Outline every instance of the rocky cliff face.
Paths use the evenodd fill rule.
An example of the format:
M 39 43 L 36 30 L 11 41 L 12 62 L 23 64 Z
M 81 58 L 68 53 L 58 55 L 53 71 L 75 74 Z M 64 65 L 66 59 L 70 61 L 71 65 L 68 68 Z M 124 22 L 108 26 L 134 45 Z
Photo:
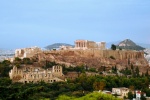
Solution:
M 94 67 L 98 69 L 101 69 L 104 65 L 107 69 L 111 69 L 113 65 L 118 67 L 118 69 L 122 69 L 126 67 L 130 67 L 131 64 L 135 65 L 133 66 L 138 66 L 141 71 L 144 72 L 148 69 L 148 63 L 146 59 L 144 58 L 144 54 L 143 52 L 131 51 L 123 51 L 103 50 L 68 50 L 59 50 L 57 51 L 49 51 L 37 54 L 35 57 L 36 58 L 37 58 L 39 62 L 46 61 L 44 60 L 50 61 L 54 61 L 58 63 L 64 64 L 68 66 L 86 65 L 86 66 L 90 67 Z

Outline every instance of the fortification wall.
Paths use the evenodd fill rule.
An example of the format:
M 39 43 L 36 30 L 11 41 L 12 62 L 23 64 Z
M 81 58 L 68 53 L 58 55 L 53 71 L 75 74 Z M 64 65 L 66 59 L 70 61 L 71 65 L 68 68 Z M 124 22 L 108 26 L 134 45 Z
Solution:
M 77 55 L 83 57 L 94 57 L 109 58 L 111 56 L 112 56 L 116 59 L 136 59 L 140 58 L 144 59 L 144 52 L 137 51 L 133 51 L 123 50 L 125 51 L 119 50 L 115 50 L 117 51 L 111 50 L 100 50 L 94 49 L 96 50 L 61 50 L 48 52 L 50 53 L 64 55 L 73 56 Z

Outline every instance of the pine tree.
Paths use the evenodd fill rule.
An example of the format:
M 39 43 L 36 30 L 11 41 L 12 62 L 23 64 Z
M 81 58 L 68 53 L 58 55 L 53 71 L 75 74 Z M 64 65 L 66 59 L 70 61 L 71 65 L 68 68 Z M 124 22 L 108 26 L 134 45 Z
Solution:
M 137 77 L 139 77 L 139 69 L 140 68 L 136 67 L 135 72 Z
M 148 78 L 148 75 L 149 77 L 148 68 L 145 74 L 145 76 L 147 76 Z

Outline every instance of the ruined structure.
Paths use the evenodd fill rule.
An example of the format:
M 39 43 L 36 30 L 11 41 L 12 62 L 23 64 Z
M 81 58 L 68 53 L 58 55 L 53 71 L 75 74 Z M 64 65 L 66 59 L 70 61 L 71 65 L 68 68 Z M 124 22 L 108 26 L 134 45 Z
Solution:
M 23 58 L 27 58 L 34 57 L 32 56 L 42 51 L 40 48 L 36 47 L 32 47 L 30 48 L 16 49 L 15 52 L 15 57 Z
M 11 78 L 13 82 L 18 82 L 27 83 L 31 82 L 35 83 L 38 82 L 43 81 L 47 83 L 51 83 L 60 81 L 64 81 L 64 76 L 62 72 L 62 67 L 60 66 L 53 66 L 52 68 L 48 69 L 44 69 L 40 67 L 26 66 L 22 66 L 21 68 L 17 68 L 15 65 L 12 70 L 9 72 L 10 80 Z
M 72 46 L 65 46 L 63 45 L 58 48 L 61 50 L 69 50 L 73 49 Z
M 107 43 L 103 42 L 97 42 L 85 40 L 76 40 L 75 43 L 75 49 L 85 49 L 83 50 L 88 49 L 97 49 L 104 50 L 105 48 L 105 44 Z
M 116 66 L 119 70 L 123 69 L 127 67 L 131 68 L 131 65 L 136 66 L 138 66 L 140 71 L 145 73 L 148 68 L 149 68 L 149 64 L 148 63 L 144 57 L 144 52 L 140 51 L 126 50 L 107 50 L 105 47 L 106 43 L 104 42 L 97 42 L 85 40 L 76 40 L 75 43 L 75 47 L 67 46 L 60 46 L 60 49 L 58 50 L 44 51 L 40 52 L 42 51 L 38 48 L 37 47 L 31 48 L 20 49 L 16 50 L 15 55 L 15 57 L 25 58 L 26 57 L 32 57 L 37 60 L 38 63 L 40 64 L 45 61 L 55 61 L 55 62 L 60 64 L 64 64 L 67 66 L 73 66 L 73 67 L 82 65 L 86 65 L 89 67 L 93 67 L 97 69 L 98 71 L 102 71 L 103 67 L 104 67 L 108 70 L 109 70 L 113 67 L 111 66 Z

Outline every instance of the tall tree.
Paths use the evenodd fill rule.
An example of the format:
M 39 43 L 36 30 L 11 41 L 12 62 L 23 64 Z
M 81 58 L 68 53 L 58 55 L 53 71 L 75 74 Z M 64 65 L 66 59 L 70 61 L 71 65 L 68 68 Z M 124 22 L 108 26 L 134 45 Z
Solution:
M 112 44 L 111 47 L 112 50 L 116 50 L 116 45 Z
M 133 99 L 133 95 L 131 91 L 129 92 L 128 93 L 128 99 L 132 100 Z
M 145 76 L 147 76 L 148 78 L 148 75 L 149 77 L 148 68 L 145 74 Z
M 139 77 L 139 69 L 140 68 L 136 67 L 135 72 L 136 72 L 136 76 Z
M 103 90 L 105 88 L 106 84 L 104 81 L 99 81 L 101 82 L 94 82 L 93 86 L 94 90 Z

